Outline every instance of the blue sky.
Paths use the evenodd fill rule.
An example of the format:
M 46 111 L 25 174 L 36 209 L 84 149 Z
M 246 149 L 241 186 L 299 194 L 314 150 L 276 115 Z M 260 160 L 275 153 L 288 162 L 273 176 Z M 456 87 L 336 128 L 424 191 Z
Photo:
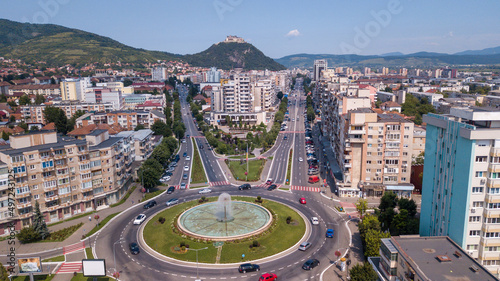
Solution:
M 398 51 L 405 53 L 424 51 L 452 53 L 470 49 L 479 49 L 500 46 L 500 0 L 471 1 L 457 0 L 452 1 L 412 0 L 357 0 L 353 1 L 319 0 L 302 1 L 227 0 L 140 1 L 92 0 L 17 0 L 3 3 L 0 17 L 16 21 L 36 23 L 51 23 L 84 30 L 112 38 L 130 46 L 183 54 L 200 52 L 216 42 L 221 41 L 228 35 L 238 35 L 253 44 L 267 55 L 274 58 L 300 53 L 329 54 L 355 53 L 360 54 L 379 54 Z

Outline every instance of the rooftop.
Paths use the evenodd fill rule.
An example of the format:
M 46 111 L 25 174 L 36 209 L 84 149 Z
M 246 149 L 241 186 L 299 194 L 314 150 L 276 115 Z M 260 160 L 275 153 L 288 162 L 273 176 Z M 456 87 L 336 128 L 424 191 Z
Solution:
M 485 281 L 498 279 L 471 257 L 461 248 L 448 237 L 430 237 L 408 236 L 393 236 L 391 240 L 399 250 L 403 254 L 405 258 L 417 272 L 418 276 L 425 276 L 424 280 L 454 280 L 469 281 L 480 280 Z

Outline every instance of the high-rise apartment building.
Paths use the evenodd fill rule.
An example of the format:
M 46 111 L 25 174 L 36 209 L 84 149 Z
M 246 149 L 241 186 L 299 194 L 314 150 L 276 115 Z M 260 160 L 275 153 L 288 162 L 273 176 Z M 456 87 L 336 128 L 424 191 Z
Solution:
M 155 81 L 164 81 L 169 78 L 168 77 L 167 68 L 162 66 L 158 66 L 160 67 L 155 67 L 151 69 L 152 76 L 152 80 Z
M 0 200 L 5 201 L 5 191 L 8 187 L 4 179 L 6 170 L 12 171 L 14 178 L 15 199 L 16 211 L 12 216 L 6 216 L 0 208 L 0 234 L 5 233 L 6 226 L 5 222 L 14 221 L 16 230 L 31 225 L 36 200 L 40 205 L 40 209 L 45 215 L 47 222 L 54 222 L 65 219 L 77 214 L 106 207 L 119 201 L 125 194 L 131 174 L 131 165 L 134 159 L 133 152 L 133 138 L 109 137 L 107 130 L 95 130 L 83 140 L 70 138 L 62 139 L 54 132 L 40 132 L 22 135 L 10 136 L 10 147 L 0 150 Z
M 81 101 L 83 100 L 85 91 L 92 86 L 91 82 L 89 77 L 83 77 L 78 79 L 66 79 L 60 82 L 60 86 L 61 96 L 62 100 L 76 100 Z
M 424 115 L 423 122 L 427 123 L 421 212 L 420 219 L 420 236 L 448 236 L 493 273 L 497 276 L 500 272 L 500 112 L 497 108 L 450 108 L 450 114 L 442 115 L 430 114 Z
M 209 71 L 206 72 L 206 82 L 211 83 L 216 83 L 220 82 L 221 76 L 220 70 L 219 72 L 216 67 L 211 67 Z
M 316 60 L 314 61 L 313 76 L 314 81 L 319 81 L 321 74 L 322 71 L 327 69 L 328 65 L 327 60 L 325 59 L 319 59 L 321 60 Z

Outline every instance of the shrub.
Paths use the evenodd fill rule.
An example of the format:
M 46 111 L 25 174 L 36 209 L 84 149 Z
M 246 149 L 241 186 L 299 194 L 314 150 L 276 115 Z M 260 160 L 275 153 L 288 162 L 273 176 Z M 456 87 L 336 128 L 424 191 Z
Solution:
M 180 242 L 180 247 L 185 247 L 185 242 L 183 241 Z
M 252 244 L 253 247 L 259 247 L 260 245 L 260 243 L 256 240 L 254 240 Z
M 286 223 L 289 224 L 290 224 L 292 218 L 290 217 L 292 216 L 288 216 L 286 219 Z
M 34 228 L 30 226 L 22 229 L 21 230 L 17 236 L 18 240 L 22 243 L 29 243 L 34 242 L 40 239 L 40 235 L 36 232 Z
M 185 244 L 186 249 L 187 248 L 191 248 L 189 246 L 189 244 Z
M 167 220 L 163 217 L 159 217 L 158 221 L 162 224 L 165 224 L 163 223 Z

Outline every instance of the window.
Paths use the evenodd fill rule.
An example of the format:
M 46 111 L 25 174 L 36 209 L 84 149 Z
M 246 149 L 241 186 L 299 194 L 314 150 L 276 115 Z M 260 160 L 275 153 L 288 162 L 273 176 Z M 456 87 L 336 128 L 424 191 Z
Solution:
M 91 174 L 89 173 L 85 174 L 82 174 L 81 177 L 82 180 L 89 179 L 91 178 Z
M 403 156 L 408 156 L 408 152 L 403 152 Z
M 482 201 L 474 201 L 473 203 L 473 207 L 477 208 L 481 208 L 483 207 L 483 203 L 485 202 Z
M 491 194 L 500 194 L 500 188 L 488 188 L 488 193 Z
M 90 163 L 88 164 L 86 164 L 80 165 L 80 169 L 81 171 L 90 169 L 90 165 L 91 167 Z
M 472 230 L 469 232 L 469 236 L 472 237 L 476 237 L 480 236 L 480 230 Z
M 487 162 L 488 156 L 476 156 L 476 160 L 475 161 L 479 163 Z
M 378 165 L 382 165 L 382 160 L 378 160 L 377 163 Z
M 50 161 L 42 162 L 42 168 L 49 168 L 54 166 L 53 162 L 51 159 Z
M 368 164 L 372 164 L 371 161 L 372 160 L 367 160 L 366 164 L 367 163 Z
M 66 187 L 64 188 L 60 188 L 59 191 L 59 195 L 63 195 L 69 193 L 70 193 L 70 187 Z
M 35 169 L 35 165 L 30 165 L 30 170 L 34 170 Z
M 484 251 L 498 251 L 500 248 L 499 246 L 488 246 L 484 248 Z
M 491 159 L 491 163 L 494 164 L 500 164 L 500 157 L 492 157 Z
M 81 184 L 81 189 L 91 188 L 92 186 L 92 182 L 86 182 Z
M 33 160 L 34 158 L 34 154 L 31 154 L 28 156 L 29 160 Z
M 404 139 L 409 139 L 409 135 L 404 135 Z
M 410 130 L 410 127 L 409 126 L 405 126 L 404 129 L 405 130 Z
M 33 185 L 32 188 L 33 190 L 37 190 L 38 189 L 38 185 Z
M 18 167 L 14 167 L 13 169 L 15 174 L 19 173 L 23 173 L 26 172 L 26 167 L 24 166 L 20 166 Z
M 63 179 L 58 179 L 58 185 L 62 185 L 70 183 L 69 182 L 69 178 L 61 178 Z
M 496 209 L 500 208 L 500 203 L 488 203 L 488 209 Z
M 476 172 L 475 176 L 478 177 L 486 177 L 486 171 L 476 171 Z
M 494 265 L 500 265 L 500 260 L 483 260 L 482 263 L 483 261 L 483 265 L 489 266 Z
M 480 222 L 480 216 L 470 216 L 469 218 L 469 222 Z
M 381 173 L 381 169 L 377 169 L 376 171 L 377 173 Z
M 378 152 L 377 155 L 378 156 L 382 156 L 383 155 L 382 152 Z
M 402 177 L 401 180 L 402 182 L 406 182 L 407 179 L 404 177 Z
M 24 156 L 22 155 L 18 156 L 12 156 L 11 158 L 11 162 L 13 163 L 20 162 L 24 161 Z
M 371 156 L 373 154 L 371 152 L 367 152 L 367 156 Z
M 398 165 L 399 161 L 400 160 L 394 159 L 386 159 L 385 162 L 385 164 L 390 165 Z
M 500 232 L 485 232 L 483 235 L 484 238 L 496 238 L 500 237 Z
M 34 195 L 34 199 L 37 200 L 39 199 L 39 195 L 37 194 L 38 195 Z
M 55 180 L 51 180 L 49 181 L 45 181 L 43 184 L 44 188 L 49 188 L 54 187 L 56 186 L 56 182 Z
M 40 152 L 40 157 L 43 158 L 51 157 L 50 156 L 50 152 L 42 152 L 41 154 Z
M 494 172 L 490 173 L 490 178 L 492 179 L 496 179 L 500 178 L 500 173 L 498 172 Z
M 472 193 L 482 193 L 483 191 L 483 187 L 481 186 L 479 187 L 473 187 L 472 189 Z
M 371 173 L 371 169 L 366 169 L 366 173 Z
M 500 224 L 500 218 L 484 218 L 484 223 L 499 224 Z
M 30 191 L 28 186 L 23 186 L 25 187 L 16 188 L 16 194 L 21 194 L 28 193 Z
M 37 179 L 37 175 L 31 175 L 31 178 L 32 180 L 36 180 Z

